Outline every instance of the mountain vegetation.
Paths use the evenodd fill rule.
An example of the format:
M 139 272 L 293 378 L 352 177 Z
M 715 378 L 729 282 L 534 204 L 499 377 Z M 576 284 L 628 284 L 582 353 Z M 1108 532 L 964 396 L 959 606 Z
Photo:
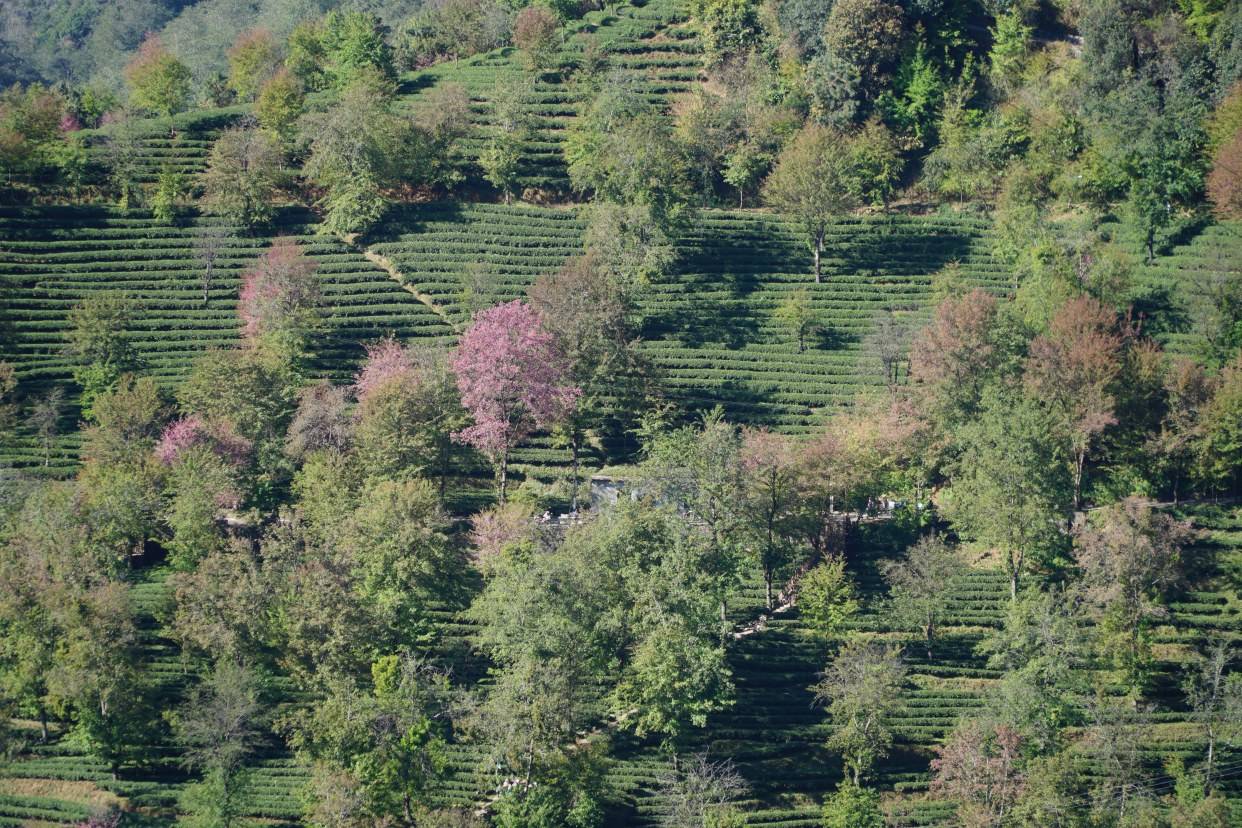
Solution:
M 0 7 L 0 825 L 597 828 L 912 828 L 1228 828 L 1242 820 L 1242 4 L 1220 0 L 426 0 L 11 1 Z

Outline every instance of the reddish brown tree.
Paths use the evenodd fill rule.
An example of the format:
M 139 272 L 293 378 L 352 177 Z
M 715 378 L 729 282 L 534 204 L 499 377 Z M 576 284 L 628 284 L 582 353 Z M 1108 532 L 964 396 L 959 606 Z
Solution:
M 922 409 L 948 425 L 968 416 L 976 409 L 984 382 L 994 366 L 997 353 L 991 336 L 997 313 L 997 300 L 980 288 L 961 297 L 945 299 L 937 308 L 931 321 L 916 336 L 911 347 L 909 377 Z
M 542 71 L 548 68 L 555 55 L 559 38 L 560 22 L 554 13 L 543 5 L 531 5 L 523 9 L 514 20 L 513 41 L 522 51 L 527 64 L 532 71 Z
M 959 824 L 968 828 L 992 828 L 1002 823 L 1022 792 L 1025 782 L 1020 768 L 1022 739 L 1019 733 L 1006 725 L 994 725 L 971 719 L 959 725 L 946 744 L 936 749 L 938 756 L 931 763 L 934 776 L 931 785 L 932 792 L 957 801 Z
M 1030 345 L 1025 371 L 1025 381 L 1028 392 L 1048 405 L 1058 414 L 1067 435 L 1073 463 L 1073 506 L 1079 509 L 1085 463 L 1094 438 L 1109 426 L 1116 423 L 1113 385 L 1122 370 L 1121 358 L 1123 343 L 1114 313 L 1094 298 L 1083 296 L 1066 302 L 1052 318 L 1048 332 L 1035 338 Z
M 1211 169 L 1207 181 L 1207 194 L 1217 215 L 1222 218 L 1231 219 L 1242 217 L 1242 129 L 1239 129 L 1227 140 L 1219 146 L 1213 156 Z

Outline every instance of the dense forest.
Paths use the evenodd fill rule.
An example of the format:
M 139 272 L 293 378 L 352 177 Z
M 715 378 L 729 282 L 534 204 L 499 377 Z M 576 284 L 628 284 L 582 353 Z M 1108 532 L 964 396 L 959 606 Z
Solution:
M 0 7 L 0 825 L 663 828 L 1225 828 L 1242 824 L 1242 6 L 1217 0 L 390 0 L 10 0 Z

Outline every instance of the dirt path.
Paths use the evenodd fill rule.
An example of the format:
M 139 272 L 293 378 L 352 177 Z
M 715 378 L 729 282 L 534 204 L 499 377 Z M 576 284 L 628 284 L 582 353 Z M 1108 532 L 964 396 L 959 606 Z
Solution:
M 432 297 L 418 290 L 407 281 L 404 275 L 390 259 L 358 243 L 356 234 L 345 236 L 341 239 L 356 249 L 368 260 L 385 271 L 392 280 L 439 316 L 456 334 L 461 332 L 460 326 L 439 306 L 435 302 Z

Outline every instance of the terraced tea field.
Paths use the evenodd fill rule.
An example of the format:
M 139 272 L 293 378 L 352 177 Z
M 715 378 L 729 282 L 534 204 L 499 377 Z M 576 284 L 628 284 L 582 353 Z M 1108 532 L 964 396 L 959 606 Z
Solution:
M 813 828 L 819 825 L 819 804 L 841 778 L 840 762 L 823 745 L 828 733 L 824 711 L 814 706 L 810 690 L 836 644 L 814 638 L 795 610 L 772 617 L 760 632 L 729 641 L 728 649 L 737 689 L 737 704 L 676 746 L 680 752 L 705 751 L 713 759 L 731 758 L 749 786 L 744 801 L 748 825 L 769 828 Z M 927 797 L 931 751 L 962 716 L 978 710 L 999 675 L 975 649 L 982 637 L 1002 623 L 1008 599 L 1007 578 L 995 568 L 968 568 L 957 578 L 942 632 L 929 659 L 909 633 L 893 626 L 877 564 L 893 552 L 882 527 L 865 528 L 850 552 L 851 568 L 860 585 L 863 609 L 851 628 L 905 645 L 909 677 L 900 708 L 889 722 L 896 735 L 893 751 L 872 781 L 882 792 L 892 826 L 954 826 L 952 807 Z M 1138 730 L 1143 772 L 1137 787 L 1165 793 L 1170 783 L 1159 763 L 1169 754 L 1199 760 L 1205 746 L 1176 689 L 1191 645 L 1222 635 L 1237 637 L 1242 630 L 1242 510 L 1204 506 L 1183 510 L 1205 532 L 1192 553 L 1207 574 L 1171 604 L 1172 615 L 1157 635 L 1160 674 L 1153 707 L 1135 712 L 1128 721 Z M 117 780 L 69 740 L 61 740 L 20 759 L 0 774 L 0 824 L 19 825 L 33 818 L 50 825 L 73 824 L 92 803 L 119 797 L 155 816 L 152 824 L 165 824 L 187 779 L 169 746 L 146 768 L 125 771 Z M 648 828 L 668 809 L 658 786 L 668 758 L 654 744 L 615 734 L 605 780 L 615 824 Z M 309 773 L 273 741 L 262 750 L 247 797 L 247 812 L 275 825 L 294 820 L 299 812 L 299 792 Z M 132 589 L 147 620 L 148 661 L 163 693 L 178 695 L 186 680 L 178 654 L 161 633 L 158 609 L 167 596 L 163 569 L 143 574 Z M 466 805 L 484 800 L 495 781 L 480 765 L 481 752 L 469 743 L 450 746 L 450 774 L 435 797 L 441 805 Z M 478 681 L 483 664 L 468 652 L 469 626 L 443 610 L 444 632 L 438 651 L 460 682 Z M 1221 786 L 1242 818 L 1242 755 L 1223 754 Z M 735 625 L 761 613 L 762 589 L 757 577 L 729 609 Z M 1089 751 L 1081 756 L 1083 772 L 1094 772 Z M 278 681 L 272 686 L 275 697 L 284 699 Z
M 812 282 L 808 249 L 785 222 L 767 215 L 738 211 L 703 211 L 692 233 L 679 243 L 680 261 L 671 274 L 641 292 L 642 350 L 656 368 L 669 396 L 690 409 L 722 405 L 735 420 L 805 431 L 860 392 L 881 387 L 884 381 L 878 356 L 863 346 L 878 317 L 890 311 L 913 327 L 929 314 L 934 277 L 951 266 L 962 285 L 1004 290 L 1009 276 L 991 255 L 988 224 L 965 217 L 855 217 L 832 227 L 821 285 Z M 554 269 L 581 250 L 582 224 L 574 210 L 474 204 L 454 204 L 407 208 L 364 243 L 393 263 L 406 283 L 430 299 L 460 326 L 478 304 L 518 298 L 538 275 Z M 774 311 L 793 291 L 806 289 L 819 329 L 803 351 L 774 318 Z
M 823 285 L 809 279 L 809 255 L 787 226 L 771 217 L 736 211 L 710 211 L 681 244 L 681 264 L 668 278 L 651 286 L 643 301 L 643 348 L 673 399 L 690 409 L 721 404 L 738 420 L 804 431 L 857 393 L 883 383 L 877 361 L 862 346 L 878 315 L 891 309 L 915 322 L 927 313 L 932 277 L 954 261 L 964 282 L 1002 289 L 1006 279 L 990 256 L 987 225 L 971 218 L 855 218 L 833 229 Z M 219 257 L 204 303 L 201 264 L 194 256 L 195 234 L 211 220 L 189 218 L 174 226 L 162 226 L 145 213 L 86 207 L 0 210 L 0 277 L 15 343 L 12 358 L 28 394 L 67 383 L 71 369 L 64 352 L 64 330 L 69 308 L 95 292 L 121 292 L 134 302 L 133 342 L 147 370 L 173 386 L 201 352 L 237 342 L 236 300 L 240 272 L 270 244 L 270 237 L 236 234 Z M 311 214 L 289 209 L 273 231 L 296 238 L 316 261 L 329 309 L 314 361 L 316 372 L 342 381 L 355 370 L 363 344 L 391 332 L 404 339 L 449 344 L 475 307 L 520 296 L 539 274 L 552 271 L 581 250 L 582 223 L 573 209 L 450 203 L 397 209 L 387 224 L 362 243 L 396 267 L 409 292 L 358 249 L 316 233 Z M 822 330 L 803 353 L 771 316 L 791 289 L 807 288 Z M 568 460 L 567 451 L 539 438 L 515 457 L 515 470 L 550 479 Z M 72 467 L 76 446 L 71 407 L 47 468 L 62 473 Z M 28 432 L 6 459 L 18 466 L 41 466 L 45 457 Z
M 460 85 L 471 96 L 473 133 L 463 141 L 461 160 L 466 175 L 481 183 L 475 161 L 490 139 L 490 132 L 496 121 L 494 105 L 498 95 L 513 95 L 515 89 L 526 89 L 520 109 L 530 131 L 522 146 L 518 185 L 563 194 L 570 188 L 562 151 L 565 131 L 580 111 L 580 91 L 573 77 L 588 49 L 607 62 L 608 83 L 627 83 L 660 110 L 667 111 L 676 97 L 692 90 L 702 75 L 702 60 L 696 32 L 685 24 L 687 17 L 685 5 L 674 0 L 655 0 L 641 5 L 621 3 L 588 14 L 568 26 L 556 67 L 533 77 L 523 66 L 517 49 L 505 48 L 461 60 L 443 63 L 403 77 L 400 105 L 412 113 L 423 103 L 429 90 L 448 84 Z
M 1205 225 L 1151 263 L 1146 263 L 1137 240 L 1119 231 L 1119 240 L 1138 262 L 1135 284 L 1136 292 L 1144 298 L 1143 307 L 1159 321 L 1157 336 L 1171 353 L 1192 356 L 1199 355 L 1204 342 L 1202 329 L 1196 323 L 1208 318 L 1214 305 L 1223 300 L 1229 278 L 1237 282 L 1242 264 L 1242 229 L 1235 221 Z
M 194 218 L 170 227 L 157 223 L 146 213 L 87 207 L 35 209 L 0 208 L 0 289 L 3 293 L 3 321 L 12 330 L 13 353 L 4 355 L 16 364 L 24 392 L 31 396 L 56 385 L 67 387 L 71 368 L 64 351 L 68 311 L 93 293 L 121 293 L 133 303 L 131 339 L 145 370 L 171 386 L 187 372 L 195 358 L 208 349 L 235 346 L 238 341 L 237 298 L 241 273 L 271 242 L 270 236 L 251 236 L 229 227 L 231 235 L 218 255 L 204 302 L 203 267 L 195 255 L 195 235 L 212 221 Z M 311 214 L 292 209 L 282 214 L 274 232 L 295 237 L 317 263 L 327 310 L 314 359 L 315 372 L 341 381 L 351 376 L 362 353 L 362 345 L 388 334 L 446 343 L 452 333 L 442 319 L 391 280 L 386 273 L 344 243 L 316 233 Z M 48 469 L 66 472 L 74 463 L 76 413 L 70 404 L 65 411 L 63 436 L 57 440 Z M 5 459 L 17 466 L 41 466 L 44 458 L 28 432 Z

